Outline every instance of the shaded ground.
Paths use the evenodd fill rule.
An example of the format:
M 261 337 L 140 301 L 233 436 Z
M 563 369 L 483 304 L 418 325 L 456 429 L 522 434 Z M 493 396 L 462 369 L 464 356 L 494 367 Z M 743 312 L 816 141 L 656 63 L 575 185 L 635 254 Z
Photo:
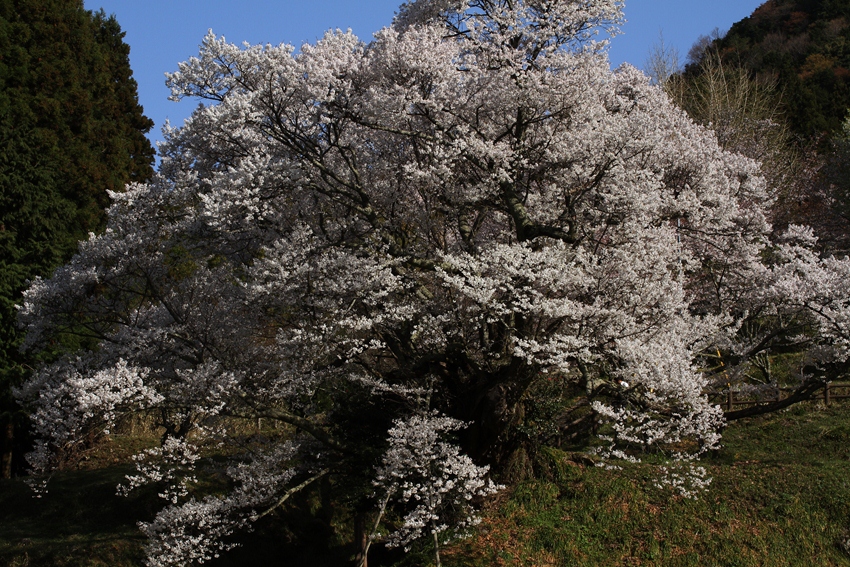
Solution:
M 544 566 L 835 566 L 850 566 L 850 403 L 825 408 L 807 404 L 776 414 L 734 423 L 724 434 L 724 448 L 703 461 L 714 480 L 708 492 L 697 500 L 686 499 L 655 486 L 659 470 L 652 464 L 632 465 L 616 472 L 569 461 L 569 455 L 551 449 L 551 478 L 522 483 L 490 504 L 476 536 L 443 549 L 442 560 L 447 567 Z M 22 481 L 0 481 L 0 566 L 128 566 L 141 564 L 143 540 L 135 526 L 138 521 L 151 519 L 160 504 L 152 489 L 129 498 L 115 497 L 115 486 L 131 468 L 124 461 L 137 441 L 119 439 L 87 462 L 91 469 L 57 474 L 46 497 L 33 499 L 30 490 Z M 305 498 L 280 519 L 259 525 L 255 533 L 241 536 L 242 545 L 216 565 L 299 565 L 309 567 L 345 565 L 353 550 L 343 544 L 348 532 L 345 515 L 339 512 L 340 534 L 334 535 L 315 519 L 315 505 Z M 395 565 L 410 567 L 431 564 L 434 549 L 426 545 L 413 551 Z M 377 555 L 369 566 L 381 563 Z

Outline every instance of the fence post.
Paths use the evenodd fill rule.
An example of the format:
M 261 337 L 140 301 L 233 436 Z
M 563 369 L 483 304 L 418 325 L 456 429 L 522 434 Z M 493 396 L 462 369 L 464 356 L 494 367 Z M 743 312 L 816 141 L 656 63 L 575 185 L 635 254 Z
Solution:
M 824 389 L 824 401 L 826 406 L 830 406 L 830 384 L 831 383 L 827 382 Z
M 733 401 L 734 395 L 732 390 L 731 387 L 730 387 L 727 393 L 727 411 L 731 411 L 733 407 Z

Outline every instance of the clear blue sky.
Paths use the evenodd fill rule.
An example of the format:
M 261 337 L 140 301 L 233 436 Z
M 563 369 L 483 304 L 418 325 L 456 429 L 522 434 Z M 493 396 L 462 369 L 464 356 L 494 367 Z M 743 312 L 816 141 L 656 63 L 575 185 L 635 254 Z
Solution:
M 92 10 L 103 8 L 107 14 L 114 14 L 126 35 L 125 40 L 131 47 L 130 59 L 145 114 L 157 123 L 148 136 L 153 142 L 161 139 L 160 131 L 167 117 L 177 126 L 191 113 L 195 103 L 185 101 L 178 104 L 167 100 L 169 92 L 164 83 L 164 73 L 176 70 L 177 63 L 197 54 L 200 41 L 209 29 L 235 43 L 288 43 L 298 46 L 304 42 L 313 42 L 331 28 L 351 29 L 362 39 L 368 40 L 374 32 L 390 23 L 401 0 L 241 0 L 85 0 L 85 8 Z M 610 56 L 613 67 L 625 61 L 641 68 L 649 51 L 663 29 L 665 43 L 677 47 L 683 60 L 694 41 L 702 34 L 708 34 L 716 27 L 724 32 L 735 22 L 749 15 L 764 0 L 626 0 L 625 13 L 628 21 L 612 42 Z

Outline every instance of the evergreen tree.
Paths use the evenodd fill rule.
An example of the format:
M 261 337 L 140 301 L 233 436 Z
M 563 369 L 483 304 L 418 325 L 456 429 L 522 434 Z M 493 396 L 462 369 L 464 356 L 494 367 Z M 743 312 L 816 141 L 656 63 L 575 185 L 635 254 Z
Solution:
M 76 250 L 76 242 L 104 225 L 107 190 L 120 191 L 129 181 L 144 181 L 152 175 L 153 148 L 144 135 L 154 125 L 143 115 L 129 63 L 129 47 L 123 41 L 124 34 L 114 17 L 84 10 L 82 0 L 0 0 L 0 425 L 3 441 L 1 477 L 11 474 L 13 440 L 23 418 L 11 395 L 12 388 L 22 381 L 32 363 L 17 351 L 23 333 L 16 327 L 16 306 L 28 279 L 48 275 Z

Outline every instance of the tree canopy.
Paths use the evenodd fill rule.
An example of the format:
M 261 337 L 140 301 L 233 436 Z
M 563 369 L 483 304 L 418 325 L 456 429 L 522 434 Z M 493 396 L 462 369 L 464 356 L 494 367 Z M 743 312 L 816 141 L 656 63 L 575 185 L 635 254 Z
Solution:
M 597 432 L 603 458 L 633 460 L 652 447 L 685 463 L 688 473 L 665 481 L 688 496 L 706 485 L 702 470 L 686 464 L 718 443 L 724 415 L 704 394 L 716 382 L 733 380 L 757 355 L 780 348 L 799 352 L 802 389 L 831 378 L 847 360 L 850 261 L 816 256 L 810 229 L 794 226 L 775 242 L 767 216 L 774 197 L 756 161 L 722 149 L 711 131 L 697 125 L 643 74 L 628 65 L 612 72 L 599 33 L 613 32 L 622 18 L 620 1 L 419 0 L 403 4 L 394 23 L 366 44 L 347 32 L 330 31 L 316 44 L 237 47 L 210 33 L 199 53 L 167 78 L 174 96 L 204 100 L 184 127 L 168 131 L 158 175 L 112 195 L 107 231 L 89 239 L 67 265 L 28 289 L 21 319 L 29 328 L 27 347 L 37 349 L 68 332 L 99 342 L 97 347 L 42 367 L 22 390 L 41 439 L 29 462 L 44 473 L 73 457 L 74 450 L 131 414 L 152 416 L 163 433 L 162 446 L 142 454 L 123 491 L 157 482 L 167 503 L 154 521 L 145 524 L 149 565 L 181 565 L 208 559 L 233 544 L 229 534 L 260 519 L 314 480 L 330 477 L 375 523 L 391 515 L 386 544 L 403 546 L 426 533 L 438 543 L 474 523 L 471 505 L 497 488 L 487 475 L 501 477 L 546 434 L 529 426 L 564 389 L 574 404 L 547 420 L 561 437 Z M 206 494 L 194 492 L 203 447 L 226 447 L 228 487 Z M 278 422 L 277 434 L 240 436 L 240 422 Z
M 1 0 L 0 5 L 0 334 L 0 424 L 5 431 L 16 409 L 11 397 L 11 385 L 19 383 L 31 362 L 17 352 L 22 338 L 16 327 L 16 306 L 28 279 L 46 275 L 76 252 L 77 242 L 104 227 L 108 191 L 121 191 L 127 182 L 147 180 L 152 174 L 153 149 L 144 135 L 153 123 L 142 114 L 129 64 L 129 48 L 123 41 L 123 33 L 114 18 L 85 11 L 78 0 Z M 5 447 L 4 472 L 8 475 L 8 447 Z

